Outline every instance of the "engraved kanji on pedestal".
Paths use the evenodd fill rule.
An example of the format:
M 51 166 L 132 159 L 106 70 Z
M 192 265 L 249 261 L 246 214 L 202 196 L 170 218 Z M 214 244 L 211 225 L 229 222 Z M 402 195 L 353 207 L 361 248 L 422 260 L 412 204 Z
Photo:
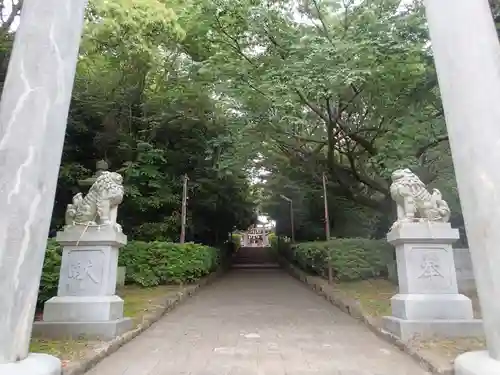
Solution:
M 68 253 L 69 263 L 68 279 L 65 285 L 67 295 L 80 295 L 85 292 L 90 295 L 94 295 L 99 294 L 98 289 L 100 287 L 103 277 L 103 263 L 105 255 L 103 251 L 94 251 L 94 253 L 83 250 L 74 250 Z M 82 256 L 88 259 L 81 259 Z
M 45 303 L 42 323 L 37 321 L 34 326 L 34 335 L 51 338 L 64 337 L 95 337 L 103 339 L 114 338 L 132 327 L 131 319 L 123 317 L 123 300 L 115 295 L 117 274 L 119 248 L 127 244 L 127 239 L 116 220 L 118 206 L 123 198 L 122 178 L 118 173 L 103 171 L 95 179 L 86 196 L 79 193 L 73 199 L 72 204 L 68 205 L 65 229 L 57 235 L 56 239 L 63 247 L 63 252 L 58 289 L 58 295 Z
M 439 277 L 444 278 L 439 269 L 440 269 L 439 258 L 437 256 L 429 255 L 425 255 L 422 264 L 421 263 L 422 273 L 417 277 L 432 280 L 433 277 Z
M 443 336 L 483 336 L 481 321 L 473 318 L 472 304 L 469 298 L 458 293 L 456 273 L 452 245 L 459 237 L 458 230 L 452 228 L 449 223 L 450 211 L 439 190 L 428 191 L 420 179 L 408 169 L 394 171 L 392 177 L 391 194 L 397 205 L 398 217 L 387 236 L 388 241 L 395 246 L 399 286 L 399 293 L 391 298 L 392 316 L 383 318 L 384 328 L 404 341 L 410 340 L 416 336 L 422 337 Z

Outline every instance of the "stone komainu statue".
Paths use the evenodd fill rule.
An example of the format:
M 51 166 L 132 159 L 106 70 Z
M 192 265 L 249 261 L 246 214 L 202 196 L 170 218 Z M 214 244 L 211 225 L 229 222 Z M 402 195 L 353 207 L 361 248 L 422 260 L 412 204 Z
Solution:
M 116 222 L 118 205 L 122 202 L 124 194 L 123 179 L 121 175 L 115 172 L 109 172 L 105 171 L 98 177 L 89 190 L 88 194 L 85 196 L 81 193 L 76 194 L 73 198 L 73 202 L 67 206 L 65 221 L 67 226 L 82 225 L 109 225 L 121 233 L 121 226 Z
M 432 195 L 427 189 L 423 182 L 409 169 L 400 169 L 392 172 L 392 183 L 390 189 L 391 196 L 397 205 L 397 220 L 395 225 L 402 222 L 426 221 L 431 222 L 448 222 L 450 218 L 450 210 L 448 205 L 438 189 L 433 189 Z

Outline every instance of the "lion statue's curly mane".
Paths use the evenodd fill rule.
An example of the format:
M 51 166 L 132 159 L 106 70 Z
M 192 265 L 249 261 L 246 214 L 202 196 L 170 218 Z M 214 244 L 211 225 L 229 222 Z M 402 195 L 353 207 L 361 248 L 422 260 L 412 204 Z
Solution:
M 397 222 L 407 221 L 423 221 L 448 222 L 450 218 L 450 210 L 448 205 L 442 197 L 441 192 L 437 189 L 433 189 L 432 195 L 427 189 L 424 183 L 409 169 L 398 169 L 392 173 L 392 183 L 390 189 L 391 196 L 397 205 Z
M 81 193 L 76 194 L 73 198 L 72 204 L 69 204 L 66 211 L 66 226 L 83 225 L 112 225 L 116 230 L 121 231 L 121 226 L 116 222 L 118 205 L 122 202 L 124 194 L 123 179 L 119 173 L 105 171 L 98 177 L 89 190 L 88 194 L 85 196 Z

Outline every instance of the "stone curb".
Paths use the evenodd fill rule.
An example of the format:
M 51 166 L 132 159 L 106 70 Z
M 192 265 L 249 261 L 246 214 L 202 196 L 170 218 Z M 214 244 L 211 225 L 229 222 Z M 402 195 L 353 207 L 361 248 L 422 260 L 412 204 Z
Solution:
M 409 345 L 403 342 L 393 335 L 377 326 L 374 318 L 364 313 L 363 312 L 358 301 L 341 295 L 340 293 L 330 290 L 328 282 L 318 277 L 310 275 L 296 267 L 283 258 L 279 259 L 280 265 L 291 275 L 304 283 L 319 295 L 323 297 L 335 306 L 345 313 L 361 321 L 376 335 L 393 345 L 413 358 L 425 370 L 437 375 L 453 375 L 454 371 L 452 367 L 444 368 L 434 363 L 431 359 L 427 358 Z
M 112 340 L 104 343 L 104 347 L 100 348 L 91 355 L 84 359 L 70 363 L 67 367 L 63 368 L 62 375 L 82 375 L 95 366 L 101 361 L 115 352 L 121 347 L 139 335 L 163 317 L 167 313 L 173 309 L 178 305 L 194 294 L 202 287 L 211 283 L 226 271 L 224 268 L 214 272 L 194 285 L 187 285 L 182 292 L 177 292 L 175 296 L 171 296 L 167 297 L 165 305 L 156 309 L 149 315 L 145 316 L 143 322 L 135 328 Z

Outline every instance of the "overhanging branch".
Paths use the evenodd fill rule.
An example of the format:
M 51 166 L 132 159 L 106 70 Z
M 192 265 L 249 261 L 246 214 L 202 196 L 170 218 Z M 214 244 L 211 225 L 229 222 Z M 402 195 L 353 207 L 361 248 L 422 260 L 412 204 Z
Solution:
M 449 139 L 448 135 L 443 135 L 436 137 L 436 139 L 426 145 L 419 148 L 414 156 L 418 159 L 420 159 L 425 152 L 434 147 L 445 141 L 448 141 Z

